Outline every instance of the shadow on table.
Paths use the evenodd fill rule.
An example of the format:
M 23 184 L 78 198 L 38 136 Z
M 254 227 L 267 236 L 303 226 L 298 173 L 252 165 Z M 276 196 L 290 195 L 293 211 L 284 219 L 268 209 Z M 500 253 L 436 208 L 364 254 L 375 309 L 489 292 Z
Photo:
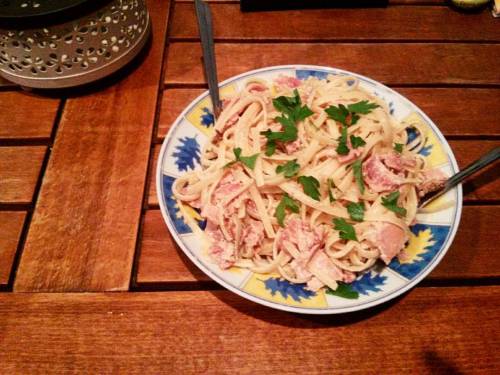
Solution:
M 222 302 L 230 306 L 242 314 L 274 324 L 285 326 L 292 328 L 302 328 L 307 329 L 329 327 L 346 326 L 360 322 L 373 317 L 384 312 L 400 302 L 408 293 L 408 292 L 390 301 L 374 307 L 359 311 L 339 314 L 319 315 L 311 315 L 294 313 L 273 309 L 253 302 L 233 293 L 226 291 L 210 291 L 210 293 Z
M 484 186 L 489 184 L 498 179 L 500 175 L 496 164 L 493 164 L 481 172 L 475 175 L 463 184 L 463 195 L 466 196 L 471 195 L 471 196 L 475 194 L 475 190 L 482 188 Z
M 448 360 L 440 357 L 435 351 L 428 350 L 424 352 L 424 360 L 426 365 L 428 369 L 432 371 L 433 374 L 451 374 L 460 375 L 465 372 L 460 371 L 457 367 Z

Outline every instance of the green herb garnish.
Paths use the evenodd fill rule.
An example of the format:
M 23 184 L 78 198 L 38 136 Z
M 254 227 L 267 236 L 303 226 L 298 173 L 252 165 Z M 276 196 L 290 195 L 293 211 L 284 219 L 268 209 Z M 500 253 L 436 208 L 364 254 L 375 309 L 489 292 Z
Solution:
M 276 168 L 276 173 L 283 173 L 286 178 L 290 178 L 296 175 L 300 169 L 300 165 L 297 163 L 297 159 L 295 159 L 277 167 Z
M 384 197 L 382 197 L 382 205 L 387 208 L 387 209 L 396 213 L 396 214 L 404 217 L 407 213 L 407 211 L 405 208 L 398 206 L 398 200 L 400 196 L 400 192 L 399 191 L 395 191 Z
M 297 180 L 302 186 L 305 194 L 318 201 L 320 200 L 320 196 L 319 189 L 318 191 L 320 185 L 319 181 L 315 178 L 311 176 L 300 176 Z
M 332 179 L 330 177 L 328 180 L 327 178 L 328 187 L 328 191 L 329 199 L 330 203 L 332 203 L 336 201 L 335 196 L 334 198 L 333 193 L 332 191 L 334 187 L 334 184 Z
M 267 130 L 260 133 L 267 138 L 267 142 L 265 154 L 269 156 L 273 155 L 276 149 L 276 141 L 285 142 L 291 142 L 296 140 L 298 131 L 296 125 L 297 122 L 301 121 L 315 113 L 310 109 L 306 105 L 302 106 L 300 96 L 296 88 L 293 97 L 287 97 L 283 96 L 273 99 L 273 106 L 283 115 L 275 117 L 275 121 L 279 122 L 282 126 L 284 130 L 277 132 Z
M 258 156 L 259 156 L 259 153 L 249 156 L 241 156 L 242 151 L 240 147 L 232 149 L 236 159 L 228 163 L 223 167 L 225 168 L 231 166 L 237 162 L 240 162 L 245 165 L 249 168 L 253 170 L 255 168 L 255 164 Z
M 351 285 L 340 282 L 338 282 L 338 285 L 336 290 L 332 290 L 331 288 L 327 288 L 325 292 L 328 294 L 339 297 L 349 299 L 355 299 L 359 298 L 359 294 Z
M 359 159 L 352 164 L 354 177 L 355 177 L 356 182 L 361 193 L 362 194 L 364 193 L 365 189 L 362 173 L 362 161 Z
M 403 150 L 403 144 L 399 143 L 395 143 L 394 145 L 394 149 L 397 153 L 401 154 Z
M 334 224 L 334 229 L 339 231 L 341 240 L 342 239 L 349 240 L 358 241 L 354 228 L 351 224 L 347 223 L 345 219 L 341 218 L 336 218 L 332 220 Z
M 285 211 L 288 209 L 292 212 L 297 213 L 299 212 L 299 206 L 296 201 L 287 194 L 285 193 L 282 198 L 276 209 L 275 214 L 275 216 L 280 226 L 284 226 Z
M 355 149 L 362 146 L 366 145 L 366 142 L 360 137 L 353 135 L 351 135 L 350 138 L 351 144 L 353 148 L 354 149 Z
M 351 219 L 359 222 L 363 221 L 364 217 L 365 208 L 363 203 L 361 202 L 359 203 L 350 203 L 347 205 L 347 209 Z

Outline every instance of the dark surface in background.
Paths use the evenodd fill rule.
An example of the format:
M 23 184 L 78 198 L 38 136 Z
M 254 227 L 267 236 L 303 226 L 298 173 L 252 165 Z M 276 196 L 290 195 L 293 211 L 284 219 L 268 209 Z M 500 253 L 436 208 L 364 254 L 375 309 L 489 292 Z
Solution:
M 298 9 L 327 8 L 345 8 L 368 7 L 384 7 L 388 5 L 388 0 L 240 0 L 240 9 L 243 11 L 256 11 L 275 10 Z

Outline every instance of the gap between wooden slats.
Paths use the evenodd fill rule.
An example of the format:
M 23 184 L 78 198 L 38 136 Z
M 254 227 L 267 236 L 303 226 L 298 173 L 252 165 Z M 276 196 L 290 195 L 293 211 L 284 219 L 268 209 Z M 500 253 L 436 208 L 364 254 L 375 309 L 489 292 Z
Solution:
M 0 290 L 7 287 L 7 286 L 15 257 L 16 252 L 27 213 L 23 211 L 0 211 Z
M 314 9 L 265 12 L 265 16 L 260 12 L 241 12 L 239 4 L 215 3 L 211 5 L 214 28 L 214 37 L 216 41 L 236 41 L 240 42 L 257 41 L 308 41 L 388 41 L 471 41 L 500 41 L 500 32 L 496 21 L 489 12 L 483 12 L 470 14 L 458 12 L 447 7 L 429 7 L 415 6 L 379 8 L 335 9 Z M 200 39 L 193 3 L 177 3 L 175 9 L 170 38 L 176 41 Z
M 497 86 L 500 81 L 500 71 L 494 62 L 500 60 L 500 44 L 468 44 L 458 43 L 452 44 L 430 43 L 379 43 L 375 44 L 357 43 L 314 44 L 308 43 L 282 43 L 258 44 L 254 43 L 242 44 L 220 43 L 215 46 L 217 59 L 218 75 L 221 81 L 233 76 L 253 69 L 282 64 L 307 64 L 332 66 L 362 74 L 389 85 L 486 85 Z M 199 43 L 172 43 L 169 47 L 165 79 L 165 84 L 169 85 L 204 84 L 203 69 L 200 61 L 201 53 Z

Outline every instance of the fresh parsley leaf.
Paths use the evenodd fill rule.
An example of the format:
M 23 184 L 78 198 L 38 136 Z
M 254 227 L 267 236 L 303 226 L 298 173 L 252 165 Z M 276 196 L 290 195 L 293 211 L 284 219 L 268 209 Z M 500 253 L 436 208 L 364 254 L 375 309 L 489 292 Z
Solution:
M 332 220 L 334 224 L 334 229 L 339 231 L 340 233 L 340 237 L 341 239 L 358 241 L 354 228 L 351 224 L 347 223 L 345 219 L 341 218 L 336 218 Z
M 347 126 L 343 124 L 341 132 L 341 135 L 338 140 L 338 144 L 336 150 L 337 154 L 342 155 L 347 155 L 349 152 L 349 148 L 347 145 Z
M 352 113 L 351 112 L 350 125 L 355 125 L 357 123 L 360 118 L 360 116 L 356 114 Z
M 249 156 L 241 156 L 242 151 L 240 147 L 232 149 L 236 159 L 228 163 L 224 166 L 224 168 L 228 167 L 236 163 L 236 162 L 240 162 L 248 167 L 253 170 L 255 168 L 255 164 L 258 156 L 259 156 L 259 153 Z
M 325 111 L 331 119 L 337 121 L 346 126 L 353 125 L 357 123 L 360 118 L 359 114 L 367 114 L 380 105 L 374 103 L 370 103 L 366 100 L 347 105 L 347 107 L 340 103 L 338 107 L 332 105 L 325 109 Z
M 339 106 L 337 107 L 332 105 L 325 109 L 325 111 L 331 119 L 332 119 L 339 122 L 344 125 L 347 125 L 346 121 L 348 114 L 349 116 L 349 111 L 343 104 L 339 104 Z
M 336 201 L 335 196 L 334 198 L 333 193 L 332 191 L 334 187 L 334 185 L 333 180 L 329 178 L 328 180 L 327 178 L 328 186 L 328 191 L 329 199 L 330 203 L 332 203 Z
M 328 294 L 348 299 L 355 299 L 359 298 L 359 294 L 351 285 L 340 282 L 338 282 L 338 285 L 336 290 L 332 290 L 331 288 L 327 288 L 325 292 Z
M 279 225 L 283 227 L 284 226 L 284 222 L 285 214 L 287 209 L 292 212 L 297 213 L 299 212 L 299 206 L 296 201 L 287 194 L 285 193 L 282 198 L 275 211 L 275 217 L 277 218 Z
M 382 197 L 382 205 L 388 209 L 389 210 L 394 212 L 398 215 L 402 216 L 406 216 L 407 211 L 405 208 L 398 206 L 398 200 L 400 195 L 400 191 L 395 191 L 386 196 L 387 197 Z
M 263 135 L 270 141 L 280 141 L 284 142 L 295 141 L 297 138 L 298 131 L 295 123 L 285 116 L 280 116 L 275 118 L 275 120 L 281 123 L 283 127 L 283 131 L 278 132 L 274 132 L 270 130 L 267 130 L 260 133 Z
M 394 149 L 396 152 L 401 154 L 403 150 L 403 144 L 399 143 L 395 143 L 394 145 Z
M 241 156 L 239 159 L 241 162 L 249 168 L 253 170 L 255 167 L 256 162 L 258 155 L 259 157 L 259 152 L 255 154 L 250 156 Z
M 265 155 L 267 156 L 271 156 L 275 153 L 276 147 L 276 142 L 273 140 L 268 140 L 267 144 L 266 145 Z
M 310 116 L 314 114 L 314 113 L 310 108 L 306 106 L 301 106 L 303 107 L 298 107 L 294 110 L 293 115 L 294 120 L 297 122 L 301 121 Z
M 296 140 L 298 132 L 296 123 L 305 119 L 313 114 L 313 111 L 305 105 L 303 107 L 302 105 L 299 93 L 295 88 L 293 97 L 281 96 L 273 99 L 273 105 L 277 111 L 281 112 L 282 115 L 275 117 L 275 121 L 279 122 L 283 127 L 282 131 L 276 132 L 269 130 L 260 133 L 267 138 L 267 142 L 265 154 L 269 156 L 273 155 L 276 149 L 276 141 L 285 142 L 291 142 Z
M 351 144 L 354 149 L 355 149 L 362 146 L 366 145 L 366 142 L 360 137 L 353 135 L 351 135 L 350 138 Z
M 370 113 L 373 109 L 377 108 L 380 106 L 377 104 L 368 102 L 366 99 L 362 101 L 356 103 L 350 104 L 347 107 L 348 111 L 353 113 L 366 114 Z
M 294 160 L 290 161 L 289 161 L 283 165 L 280 165 L 276 167 L 276 173 L 283 173 L 286 178 L 290 178 L 296 175 L 300 169 L 300 165 L 297 163 L 297 159 Z
M 277 111 L 291 115 L 292 112 L 294 107 L 299 106 L 301 105 L 301 101 L 300 96 L 297 89 L 295 89 L 293 93 L 294 93 L 294 96 L 292 97 L 281 96 L 274 99 L 273 100 L 273 105 Z
M 352 164 L 353 168 L 353 171 L 356 182 L 361 193 L 362 194 L 364 193 L 365 189 L 362 173 L 362 161 L 359 159 Z
M 273 99 L 273 105 L 276 110 L 288 116 L 291 121 L 295 123 L 301 121 L 315 113 L 305 105 L 301 106 L 301 101 L 300 96 L 297 89 L 294 89 L 294 97 L 289 97 L 281 96 L 277 98 Z
M 364 217 L 365 207 L 363 203 L 362 202 L 358 203 L 354 203 L 352 202 L 347 205 L 347 209 L 351 219 L 359 222 L 363 221 Z
M 318 201 L 320 200 L 320 194 L 318 189 L 320 185 L 319 181 L 315 178 L 311 176 L 300 176 L 297 181 L 302 185 L 305 194 Z

